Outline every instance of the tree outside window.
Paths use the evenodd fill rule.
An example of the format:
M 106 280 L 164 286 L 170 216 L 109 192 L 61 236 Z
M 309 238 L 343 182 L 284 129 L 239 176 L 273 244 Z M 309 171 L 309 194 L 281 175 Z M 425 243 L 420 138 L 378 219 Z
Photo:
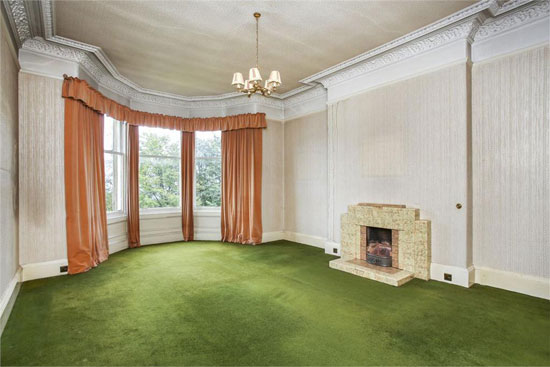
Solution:
M 210 131 L 208 132 L 195 132 L 195 206 L 199 208 L 202 207 L 221 207 L 221 131 Z
M 139 166 L 139 195 L 140 209 L 167 208 L 175 208 L 180 207 L 180 178 L 181 174 L 180 167 L 181 158 L 180 147 L 180 132 L 166 129 L 142 127 L 140 125 L 139 132 L 139 151 L 140 149 Z
M 122 122 L 113 119 L 105 114 L 104 119 L 104 147 L 105 179 L 106 209 L 108 214 L 114 214 L 118 213 L 122 214 L 124 212 L 125 192 L 125 184 L 126 172 L 125 168 L 126 160 L 126 124 Z

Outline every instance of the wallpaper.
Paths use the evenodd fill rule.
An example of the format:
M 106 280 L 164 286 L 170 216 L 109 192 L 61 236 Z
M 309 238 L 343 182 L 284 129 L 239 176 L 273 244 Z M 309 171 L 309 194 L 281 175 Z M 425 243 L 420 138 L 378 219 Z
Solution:
M 550 278 L 550 189 L 549 86 L 549 66 L 550 48 L 546 46 L 506 56 L 474 65 L 473 70 L 473 226 L 474 264 L 478 266 Z
M 16 53 L 4 22 L 4 17 L 0 15 L 0 64 L 1 68 L 0 79 L 0 208 L 0 298 L 17 271 L 18 263 L 17 213 L 18 209 L 17 203 L 18 191 L 18 153 L 17 149 L 18 139 L 17 83 L 17 76 L 19 67 L 16 58 Z
M 22 72 L 19 76 L 20 146 L 20 174 L 20 210 L 19 232 L 20 236 L 20 265 L 55 260 L 66 258 L 65 200 L 64 191 L 64 104 L 61 94 L 62 80 L 54 79 Z
M 284 146 L 285 214 L 285 231 L 321 237 L 327 237 L 327 111 L 322 111 L 285 122 Z

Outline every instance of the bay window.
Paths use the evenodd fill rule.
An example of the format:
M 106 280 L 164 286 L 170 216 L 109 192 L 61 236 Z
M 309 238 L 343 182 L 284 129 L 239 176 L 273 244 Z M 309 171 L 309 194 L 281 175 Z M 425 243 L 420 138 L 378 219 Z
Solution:
M 181 140 L 179 131 L 158 128 L 139 127 L 139 199 L 140 211 L 147 212 L 181 210 L 181 152 L 180 148 Z M 195 132 L 195 164 L 194 201 L 196 209 L 218 209 L 221 205 L 221 131 L 215 131 L 199 132 Z M 125 213 L 127 169 L 126 146 L 126 140 L 127 128 L 125 123 L 113 119 L 105 114 L 104 121 L 105 130 L 104 139 L 105 178 L 106 205 L 109 216 Z

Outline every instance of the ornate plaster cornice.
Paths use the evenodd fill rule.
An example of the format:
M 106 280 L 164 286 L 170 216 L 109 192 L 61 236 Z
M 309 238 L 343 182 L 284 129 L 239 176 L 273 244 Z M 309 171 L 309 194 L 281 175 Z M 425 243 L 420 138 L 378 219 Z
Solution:
M 517 1 L 512 1 L 503 5 L 503 9 L 507 4 L 509 9 L 515 9 L 514 11 L 504 14 L 500 12 L 501 15 L 495 18 L 488 19 L 487 21 L 482 24 L 475 36 L 475 41 L 479 41 L 500 33 L 522 26 L 522 25 L 536 21 L 550 15 L 550 0 L 539 0 L 532 2 L 527 6 L 518 7 L 525 4 L 525 1 Z
M 402 46 L 342 70 L 315 80 L 321 83 L 327 88 L 331 86 L 386 66 L 395 63 L 455 41 L 462 39 L 471 42 L 474 34 L 479 28 L 484 19 L 482 13 L 471 17 L 454 26 L 449 27 L 443 30 L 406 44 Z
M 282 108 L 282 101 L 277 99 L 257 98 L 252 98 L 248 99 L 246 96 L 239 94 L 231 98 L 226 98 L 209 99 L 189 101 L 178 98 L 170 97 L 140 92 L 114 78 L 87 52 L 70 47 L 50 42 L 36 36 L 35 38 L 29 39 L 23 44 L 22 49 L 37 53 L 78 63 L 84 70 L 98 85 L 115 93 L 135 101 L 163 105 L 182 107 L 190 109 L 197 108 L 229 107 L 246 104 L 252 102 L 264 106 L 278 108 Z
M 483 0 L 475 4 L 438 21 L 396 39 L 374 49 L 347 60 L 343 62 L 299 81 L 302 83 L 310 84 L 337 72 L 360 63 L 388 51 L 442 29 L 481 12 L 497 4 L 496 0 Z
M 30 18 L 25 5 L 25 2 L 21 0 L 8 0 L 2 2 L 6 10 L 11 27 L 14 34 L 19 48 L 24 42 L 24 41 L 32 37 L 31 28 L 29 22 Z
M 499 15 L 505 13 L 525 4 L 532 2 L 534 0 L 513 0 L 503 1 L 501 0 L 499 6 L 494 15 Z
M 3 2 L 20 47 L 35 52 L 75 62 L 102 87 L 131 100 L 156 104 L 184 107 L 191 109 L 218 107 L 225 108 L 253 103 L 270 108 L 282 108 L 313 99 L 316 93 L 321 93 L 318 88 L 312 88 L 320 84 L 327 87 L 414 56 L 460 39 L 464 39 L 471 43 L 511 29 L 544 16 L 548 16 L 548 0 L 482 0 L 443 19 L 369 51 L 301 80 L 304 86 L 270 98 L 253 97 L 249 99 L 236 92 L 219 95 L 190 97 L 143 88 L 122 75 L 100 47 L 57 36 L 55 32 L 55 3 L 50 0 L 43 0 L 31 2 L 20 0 L 8 0 Z M 485 19 L 496 14 L 496 18 Z M 35 22 L 42 23 L 38 27 Z
M 306 90 L 288 97 L 284 100 L 284 104 L 285 108 L 289 108 L 320 97 L 326 97 L 326 89 L 321 86 L 320 84 L 315 87 L 310 87 Z

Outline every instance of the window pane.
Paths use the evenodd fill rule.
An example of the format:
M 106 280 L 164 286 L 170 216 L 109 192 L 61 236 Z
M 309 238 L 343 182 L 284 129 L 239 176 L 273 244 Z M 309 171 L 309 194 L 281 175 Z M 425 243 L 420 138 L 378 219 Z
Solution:
M 195 198 L 197 207 L 221 207 L 221 131 L 215 131 L 213 132 L 196 132 L 196 167 Z
M 105 182 L 106 204 L 106 212 L 113 212 L 113 187 L 114 183 L 113 164 L 113 155 L 108 153 L 104 153 L 105 167 Z
M 178 131 L 158 128 L 140 127 L 139 128 L 139 135 L 140 155 L 171 156 L 176 157 L 180 157 L 180 132 Z
M 221 131 L 209 131 L 205 132 L 195 132 L 196 140 L 196 157 L 221 157 Z
M 113 150 L 120 153 L 125 153 L 125 135 L 126 137 L 125 128 L 125 123 L 121 122 L 117 120 L 112 120 L 114 129 L 113 130 Z
M 113 206 L 113 211 L 123 211 L 125 183 L 124 178 L 124 156 L 120 155 L 114 155 L 113 159 L 114 173 L 114 179 Z
M 104 149 L 107 150 L 112 150 L 113 148 L 113 122 L 114 120 L 110 117 L 106 115 L 104 115 Z
M 221 207 L 221 159 L 212 159 L 196 158 L 196 206 L 201 207 Z
M 180 206 L 179 186 L 180 172 L 180 160 L 172 158 L 162 158 L 140 157 L 139 183 L 140 189 L 140 209 L 155 208 L 176 207 Z

